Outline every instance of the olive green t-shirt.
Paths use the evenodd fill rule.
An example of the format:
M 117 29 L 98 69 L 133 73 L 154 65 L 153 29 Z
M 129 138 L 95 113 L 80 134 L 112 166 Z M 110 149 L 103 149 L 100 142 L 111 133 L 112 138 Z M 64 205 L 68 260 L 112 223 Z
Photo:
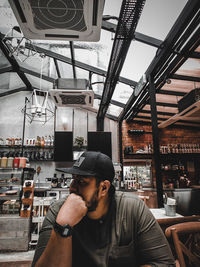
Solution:
M 110 204 L 109 211 L 105 217 L 98 220 L 89 219 L 86 215 L 74 228 L 72 238 L 72 266 L 75 267 L 85 266 L 90 267 L 135 267 L 146 264 L 159 267 L 175 267 L 174 259 L 167 241 L 160 227 L 152 214 L 142 200 L 139 199 L 136 194 L 130 193 L 116 192 L 113 196 Z M 43 223 L 35 253 L 34 259 L 32 265 L 33 267 L 47 245 L 48 241 L 50 237 L 52 228 L 57 216 L 58 211 L 64 202 L 64 198 L 56 202 L 50 207 Z

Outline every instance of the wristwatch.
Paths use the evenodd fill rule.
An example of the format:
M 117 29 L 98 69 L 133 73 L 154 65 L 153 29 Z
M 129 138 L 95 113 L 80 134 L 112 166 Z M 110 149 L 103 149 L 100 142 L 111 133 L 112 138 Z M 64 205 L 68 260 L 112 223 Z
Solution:
M 73 231 L 73 228 L 69 225 L 68 224 L 62 225 L 58 224 L 55 220 L 54 226 L 53 226 L 55 231 L 61 236 L 66 238 L 67 237 L 71 236 Z

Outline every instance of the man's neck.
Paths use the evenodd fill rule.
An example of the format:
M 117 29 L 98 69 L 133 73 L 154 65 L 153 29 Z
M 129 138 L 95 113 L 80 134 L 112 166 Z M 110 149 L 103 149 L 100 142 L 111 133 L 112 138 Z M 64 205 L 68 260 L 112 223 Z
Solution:
M 109 207 L 110 202 L 110 198 L 109 195 L 106 195 L 106 197 L 101 199 L 100 200 L 97 207 L 95 211 L 89 212 L 88 211 L 88 216 L 90 219 L 97 220 L 101 218 L 107 214 Z

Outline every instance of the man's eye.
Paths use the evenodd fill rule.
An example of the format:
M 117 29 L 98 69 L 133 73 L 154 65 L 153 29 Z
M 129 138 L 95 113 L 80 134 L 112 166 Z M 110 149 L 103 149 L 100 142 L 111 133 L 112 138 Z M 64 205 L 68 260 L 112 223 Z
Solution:
M 79 183 L 79 185 L 84 186 L 86 186 L 88 183 L 82 180 L 80 180 Z

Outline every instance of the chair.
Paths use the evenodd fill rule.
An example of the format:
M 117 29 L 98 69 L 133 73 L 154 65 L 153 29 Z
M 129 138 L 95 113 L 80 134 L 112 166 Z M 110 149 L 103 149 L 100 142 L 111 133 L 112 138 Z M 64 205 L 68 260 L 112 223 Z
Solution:
M 190 216 L 175 217 L 160 219 L 157 219 L 157 221 L 159 224 L 164 233 L 165 233 L 166 228 L 173 225 L 182 223 L 187 222 L 196 221 L 200 221 L 200 215 L 194 215 Z
M 170 226 L 165 230 L 165 234 L 168 239 L 173 241 L 173 243 L 177 258 L 181 267 L 200 267 L 200 221 L 195 221 L 197 222 L 186 222 Z
M 143 200 L 146 205 L 147 203 L 148 198 L 149 200 L 149 196 L 138 195 L 139 198 Z

